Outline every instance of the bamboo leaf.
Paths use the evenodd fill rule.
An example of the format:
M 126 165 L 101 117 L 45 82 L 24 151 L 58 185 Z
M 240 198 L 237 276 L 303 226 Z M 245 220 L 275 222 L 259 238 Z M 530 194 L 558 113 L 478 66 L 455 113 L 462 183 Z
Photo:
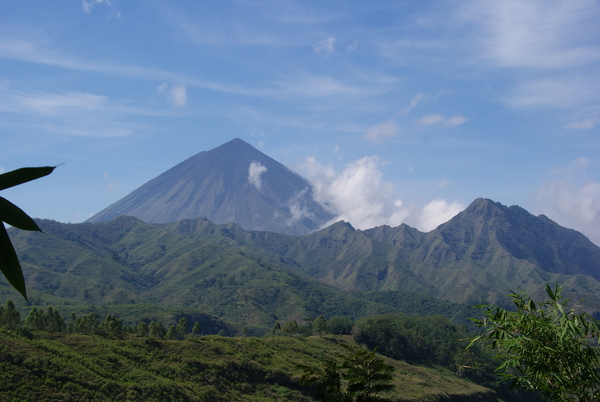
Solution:
M 24 230 L 35 231 L 42 231 L 39 227 L 36 222 L 23 211 L 18 207 L 2 197 L 0 197 L 0 221 L 5 222 L 10 225 L 17 228 Z
M 6 173 L 0 174 L 0 190 L 3 190 L 24 183 L 49 175 L 56 167 L 36 167 L 34 168 L 23 168 L 14 170 Z
M 23 295 L 23 296 L 27 301 L 25 282 L 19 261 L 3 223 L 0 222 L 0 270 L 12 286 Z

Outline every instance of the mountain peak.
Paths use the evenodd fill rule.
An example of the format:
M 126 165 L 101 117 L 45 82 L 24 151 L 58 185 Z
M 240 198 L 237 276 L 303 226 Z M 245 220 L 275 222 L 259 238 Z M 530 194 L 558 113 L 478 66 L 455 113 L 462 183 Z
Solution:
M 450 259 L 463 259 L 466 254 L 474 261 L 495 257 L 500 249 L 504 250 L 520 260 L 527 261 L 538 266 L 545 271 L 555 273 L 588 275 L 600 280 L 600 249 L 582 234 L 574 230 L 565 228 L 543 215 L 536 217 L 523 208 L 515 205 L 508 207 L 490 200 L 478 198 L 462 212 L 427 235 L 430 242 L 444 244 L 445 253 L 438 253 L 445 257 L 434 263 L 438 265 L 445 263 Z
M 271 231 L 294 235 L 303 235 L 316 230 L 333 216 L 312 199 L 312 188 L 307 181 L 292 171 L 239 138 L 235 138 L 219 147 L 196 154 L 151 180 L 111 206 L 90 218 L 88 222 L 106 221 L 121 215 L 131 215 L 150 223 L 164 223 L 205 217 L 215 223 L 235 223 L 247 230 Z

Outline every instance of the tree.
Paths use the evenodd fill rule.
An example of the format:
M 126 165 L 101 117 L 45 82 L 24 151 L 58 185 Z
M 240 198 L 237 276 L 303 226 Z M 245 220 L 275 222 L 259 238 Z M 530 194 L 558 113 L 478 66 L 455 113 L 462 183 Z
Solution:
M 16 253 L 5 228 L 4 223 L 23 230 L 34 231 L 41 231 L 36 222 L 18 207 L 2 197 L 0 197 L 0 270 L 4 275 L 10 284 L 27 300 L 27 296 L 25 283 L 21 267 Z M 0 191 L 21 184 L 37 179 L 50 174 L 56 167 L 39 167 L 37 168 L 23 168 L 2 174 L 0 174 Z
M 299 327 L 296 321 L 297 320 L 292 320 L 285 323 L 283 327 L 281 328 L 281 332 L 282 332 L 289 335 L 293 335 L 297 334 Z
M 67 331 L 68 333 L 72 333 L 75 331 L 75 327 L 77 319 L 77 318 L 74 312 L 71 312 L 69 319 L 69 322 L 67 326 Z
M 244 336 L 247 336 L 248 332 L 249 332 L 247 327 L 245 324 L 243 328 L 242 327 L 242 332 Z
M 177 330 L 175 326 L 171 324 L 167 332 L 166 333 L 165 338 L 169 340 L 173 340 L 177 339 Z
M 123 324 L 121 320 L 117 317 L 109 313 L 106 316 L 101 325 L 103 332 L 108 335 L 113 336 L 118 336 L 122 335 L 123 331 Z
M 350 401 L 349 397 L 342 389 L 342 377 L 341 368 L 337 360 L 333 359 L 327 359 L 319 366 L 296 365 L 298 368 L 304 371 L 300 381 L 303 384 L 309 385 L 316 384 L 316 392 L 315 397 L 318 401 L 335 402 L 343 402 Z
M 385 363 L 383 360 L 376 355 L 377 348 L 370 350 L 357 345 L 341 344 L 341 346 L 348 350 L 349 354 L 345 355 L 342 360 L 342 368 L 345 369 L 344 377 L 348 382 L 347 391 L 349 395 L 354 396 L 356 401 L 365 402 L 378 401 L 383 400 L 377 394 L 392 390 L 395 386 L 391 384 L 393 377 L 394 367 Z
M 192 334 L 197 335 L 201 333 L 202 331 L 202 329 L 199 323 L 200 322 L 195 322 L 195 323 L 192 329 Z
M 271 331 L 272 336 L 273 335 L 278 334 L 281 330 L 281 326 L 279 322 L 277 320 L 273 327 Z
M 136 329 L 137 334 L 140 336 L 144 337 L 148 336 L 149 332 L 149 328 L 147 324 L 144 321 L 140 321 L 137 326 Z
M 151 321 L 149 325 L 149 335 L 152 336 L 162 339 L 165 335 L 166 334 L 166 330 L 163 325 L 160 321 L 156 322 L 155 321 Z
M 179 322 L 176 328 L 177 333 L 179 338 L 182 338 L 189 332 L 188 327 L 188 322 L 186 318 L 182 317 L 179 321 Z
M 327 326 L 330 332 L 331 333 L 337 335 L 349 335 L 352 330 L 352 323 L 347 317 L 341 316 L 335 316 L 330 318 L 327 322 Z
M 499 307 L 483 305 L 478 307 L 485 308 L 483 320 L 473 320 L 478 325 L 484 328 L 485 332 L 471 339 L 468 349 L 477 343 L 481 343 L 498 351 L 496 357 L 502 362 L 496 372 L 506 380 L 510 380 L 512 389 L 519 388 L 540 393 L 543 397 L 557 401 L 598 401 L 597 391 L 600 387 L 600 349 L 592 346 L 592 342 L 597 343 L 600 332 L 600 324 L 586 313 L 576 313 L 576 306 L 568 306 L 569 301 L 561 296 L 562 287 L 557 284 L 553 290 L 547 283 L 546 292 L 549 300 L 540 304 L 533 301 L 528 295 L 511 292 L 516 311 L 508 311 Z
M 392 390 L 395 386 L 392 384 L 394 367 L 385 363 L 381 358 L 376 355 L 376 349 L 370 350 L 355 344 L 351 345 L 342 343 L 341 345 L 349 352 L 338 356 L 339 360 L 333 359 L 327 359 L 319 366 L 296 365 L 303 371 L 301 382 L 308 385 L 317 384 L 316 399 L 320 401 L 337 402 L 365 402 L 386 401 L 376 394 Z M 346 389 L 342 386 L 342 380 L 346 380 L 347 384 Z
M 16 329 L 20 326 L 21 322 L 20 315 L 19 311 L 17 310 L 12 300 L 8 299 L 6 303 L 6 307 L 0 306 L 0 326 L 3 326 L 9 329 Z
M 318 336 L 322 336 L 322 333 L 326 331 L 327 327 L 327 320 L 322 316 L 324 315 L 319 315 L 319 317 L 315 320 L 313 324 L 313 329 L 320 335 Z

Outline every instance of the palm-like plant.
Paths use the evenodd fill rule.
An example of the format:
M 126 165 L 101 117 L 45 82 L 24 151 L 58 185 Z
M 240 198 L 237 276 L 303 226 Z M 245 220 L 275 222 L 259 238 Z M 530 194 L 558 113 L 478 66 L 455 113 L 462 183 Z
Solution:
M 3 223 L 4 223 L 23 230 L 36 231 L 42 232 L 36 222 L 18 207 L 2 197 L 0 197 L 0 229 L 0 270 L 4 275 L 10 284 L 27 300 L 26 287 L 21 267 L 16 253 Z M 0 175 L 0 191 L 21 184 L 31 181 L 50 174 L 56 167 L 38 167 L 36 168 L 23 168 L 8 172 Z

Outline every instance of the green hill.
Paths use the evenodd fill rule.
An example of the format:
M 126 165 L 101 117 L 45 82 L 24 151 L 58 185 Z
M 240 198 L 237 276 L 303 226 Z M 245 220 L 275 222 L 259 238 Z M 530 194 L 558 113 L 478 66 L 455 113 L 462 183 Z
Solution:
M 16 249 L 21 259 L 30 295 L 30 305 L 61 305 L 61 312 L 82 314 L 94 311 L 103 314 L 110 311 L 128 322 L 159 319 L 166 325 L 177 321 L 180 317 L 201 313 L 216 316 L 227 322 L 234 332 L 246 324 L 256 335 L 264 333 L 278 320 L 282 321 L 294 319 L 301 321 L 309 317 L 342 315 L 353 319 L 378 314 L 415 311 L 415 303 L 422 303 L 423 296 L 413 297 L 393 293 L 381 298 L 359 291 L 346 291 L 313 278 L 299 271 L 296 265 L 287 263 L 277 252 L 298 243 L 300 238 L 267 232 L 247 232 L 235 225 L 216 225 L 205 220 L 183 221 L 167 225 L 150 225 L 131 217 L 121 217 L 102 223 L 65 224 L 44 220 L 39 222 L 45 233 L 35 233 L 12 230 L 11 235 Z M 456 316 L 458 311 L 469 310 L 462 307 L 448 308 L 448 302 L 428 299 L 429 314 L 438 313 L 449 317 Z M 8 285 L 0 283 L 0 296 L 4 301 L 10 298 L 23 309 L 28 308 L 23 300 Z M 215 326 L 215 334 L 222 327 Z M 421 308 L 418 313 L 428 313 Z
M 130 336 L 113 340 L 98 336 L 37 332 L 25 337 L 0 328 L 0 394 L 3 400 L 20 401 L 175 401 L 282 401 L 311 401 L 314 390 L 299 384 L 300 373 L 295 364 L 317 365 L 325 357 L 333 357 L 345 351 L 338 345 L 342 338 L 328 337 L 311 337 L 304 339 L 282 336 L 259 338 L 227 338 L 216 336 L 207 336 L 181 341 L 168 341 Z M 447 401 L 484 402 L 496 400 L 492 391 L 458 378 L 453 374 L 386 359 L 396 370 L 394 381 L 396 390 L 386 396 L 394 401 Z

